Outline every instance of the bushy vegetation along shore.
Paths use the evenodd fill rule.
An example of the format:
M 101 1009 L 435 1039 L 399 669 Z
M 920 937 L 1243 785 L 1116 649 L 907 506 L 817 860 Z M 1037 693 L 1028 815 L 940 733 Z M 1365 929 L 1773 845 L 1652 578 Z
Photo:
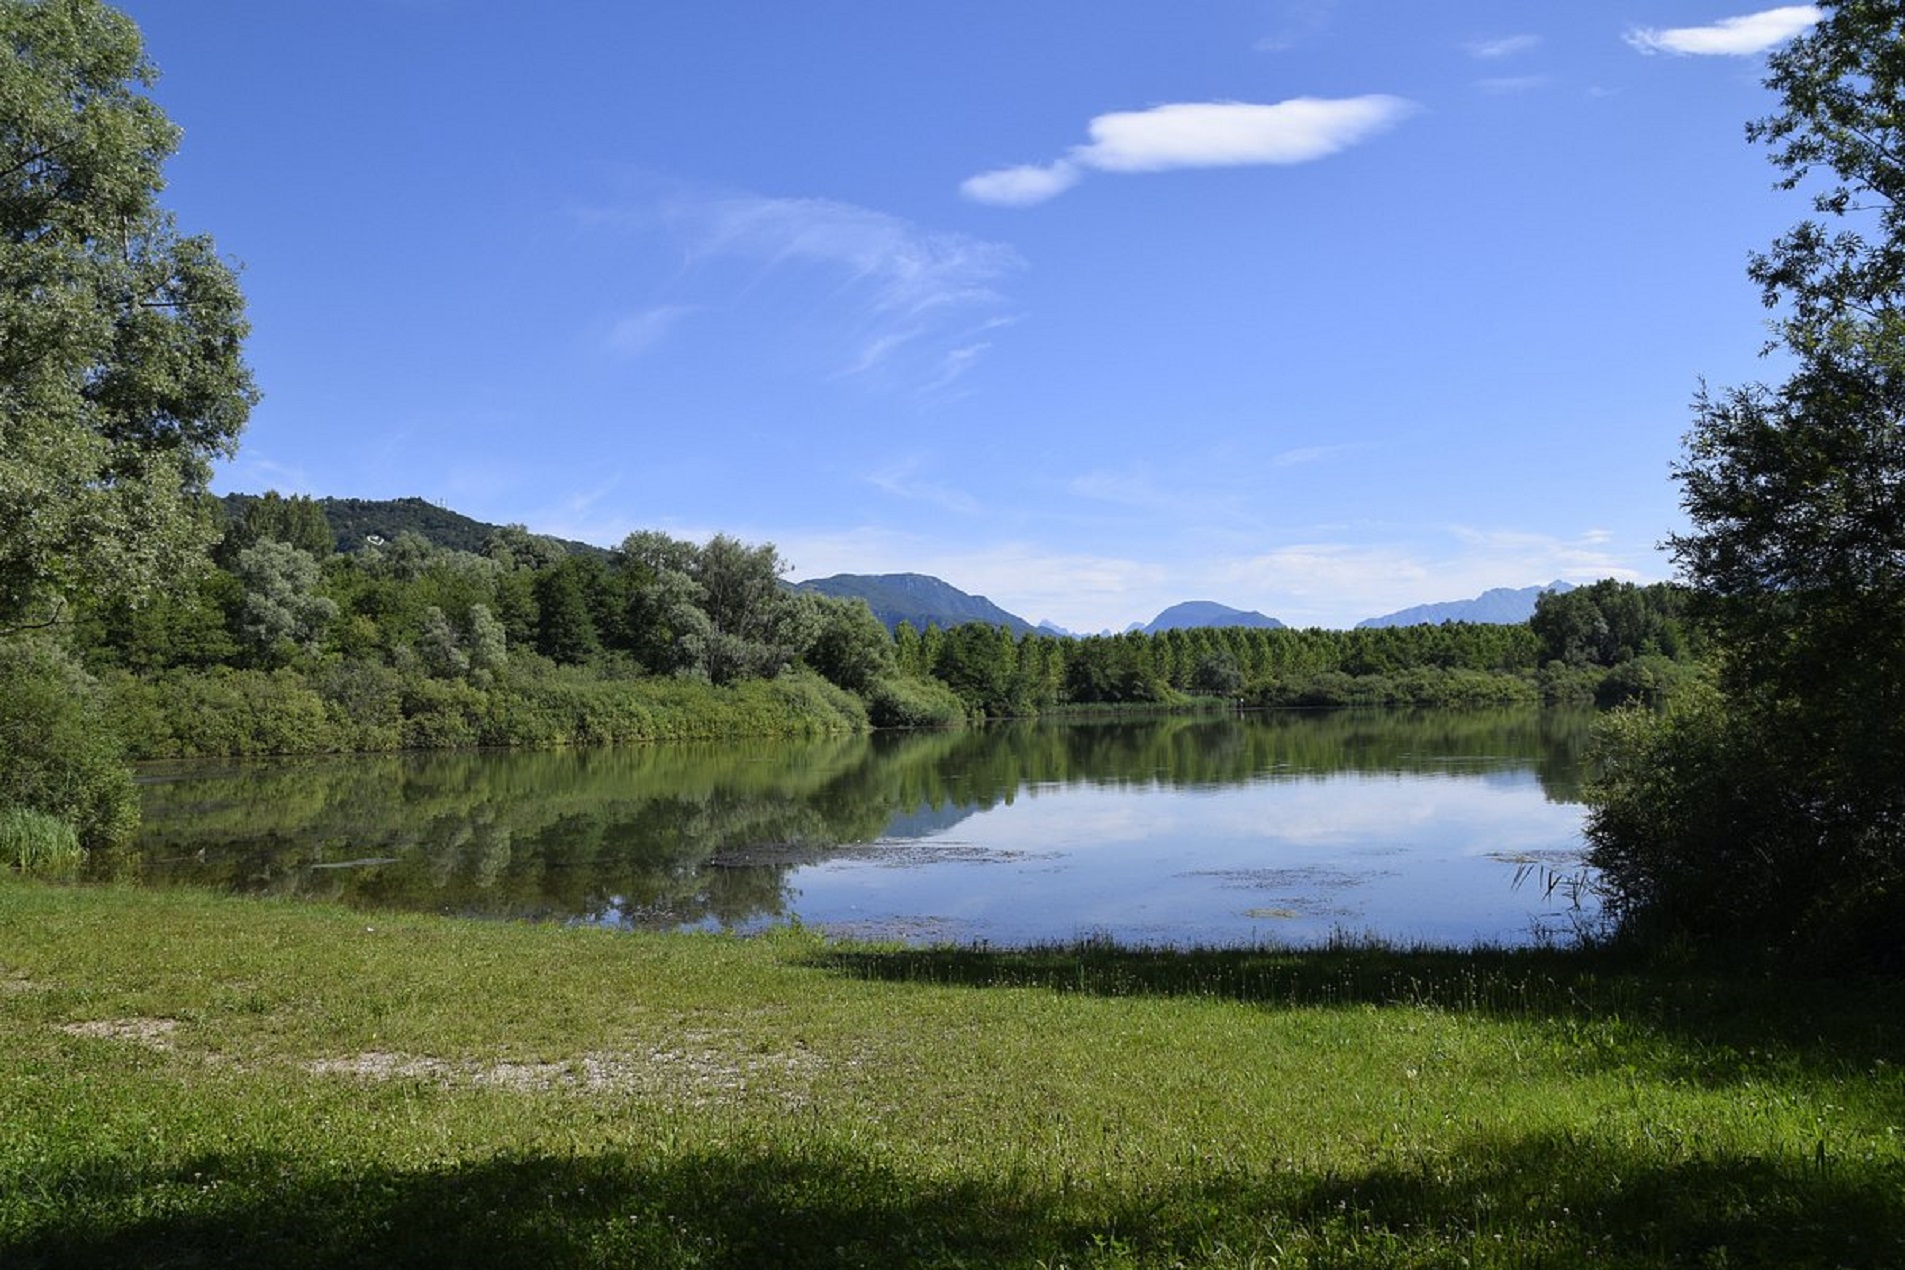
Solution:
M 748 940 L 461 922 L 191 894 L 66 889 L 15 879 L 0 894 L 0 1262 L 10 1265 L 968 1266 L 1893 1266 L 1905 1258 L 1901 989 L 1895 981 L 1801 981 L 1625 964 L 1598 952 L 1144 951 L 1093 944 L 1024 952 L 832 945 L 801 931 Z

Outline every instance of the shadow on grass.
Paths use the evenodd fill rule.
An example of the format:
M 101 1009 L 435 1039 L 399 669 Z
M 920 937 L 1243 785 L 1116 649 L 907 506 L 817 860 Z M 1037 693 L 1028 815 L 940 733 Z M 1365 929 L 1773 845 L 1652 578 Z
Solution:
M 62 1202 L 31 1230 L 0 1238 L 0 1263 L 16 1269 L 84 1266 L 493 1267 L 633 1266 L 637 1267 L 1082 1266 L 1289 1263 L 1337 1264 L 1894 1266 L 1905 1262 L 1899 1178 L 1792 1161 L 1739 1158 L 1672 1161 L 1558 1138 L 1455 1149 L 1353 1178 L 1180 1169 L 1135 1183 L 1004 1177 L 983 1182 L 919 1179 L 863 1155 L 828 1147 L 747 1147 L 719 1153 L 502 1158 L 413 1172 L 321 1166 L 295 1157 L 206 1156 L 164 1176 L 131 1166 L 43 1180 Z
M 1701 966 L 1664 966 L 1612 949 L 1414 949 L 1358 944 L 1315 949 L 1235 948 L 1201 949 L 1135 948 L 1089 939 L 1079 943 L 1028 949 L 832 945 L 800 956 L 802 965 L 862 980 L 979 988 L 1029 988 L 1106 997 L 1163 997 L 1220 1000 L 1273 1009 L 1369 1006 L 1415 1007 L 1601 1030 L 1583 1038 L 1584 1059 L 1599 1049 L 1623 1064 L 1648 1056 L 1648 1038 L 1668 1043 L 1652 1060 L 1670 1065 L 1693 1054 L 1698 1060 L 1669 1075 L 1712 1083 L 1729 1082 L 1778 1062 L 1795 1061 L 1822 1075 L 1861 1073 L 1905 1061 L 1905 979 L 1819 979 Z

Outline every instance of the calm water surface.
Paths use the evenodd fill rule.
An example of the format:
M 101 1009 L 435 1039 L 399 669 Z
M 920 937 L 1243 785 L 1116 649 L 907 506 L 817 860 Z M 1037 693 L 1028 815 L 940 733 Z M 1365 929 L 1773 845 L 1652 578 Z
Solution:
M 144 772 L 144 828 L 134 853 L 101 866 L 151 883 L 342 900 L 355 905 L 650 928 L 754 928 L 791 920 L 839 934 L 929 942 L 1024 944 L 1101 935 L 1132 943 L 1314 942 L 1339 933 L 1448 944 L 1564 939 L 1594 915 L 1567 882 L 1580 876 L 1580 763 L 1590 716 L 1572 711 L 1356 712 L 1017 724 L 972 731 L 845 738 L 819 742 L 657 746 L 574 752 L 420 754 L 274 763 L 169 765 Z

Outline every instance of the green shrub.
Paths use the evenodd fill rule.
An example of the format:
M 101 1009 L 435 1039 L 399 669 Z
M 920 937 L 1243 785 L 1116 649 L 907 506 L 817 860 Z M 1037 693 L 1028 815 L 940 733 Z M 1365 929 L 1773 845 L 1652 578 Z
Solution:
M 868 718 L 873 726 L 881 728 L 921 728 L 958 726 L 965 721 L 966 713 L 964 704 L 951 688 L 940 682 L 908 675 L 894 675 L 872 682 L 864 693 Z
M 1598 725 L 1593 755 L 1598 774 L 1591 784 L 1585 832 L 1607 909 L 1627 935 L 1649 943 L 1674 940 L 1780 948 L 1809 945 L 1824 928 L 1882 899 L 1893 878 L 1867 873 L 1833 849 L 1833 813 L 1825 791 L 1808 792 L 1794 770 L 1804 762 L 1792 743 L 1736 709 L 1709 687 L 1684 690 L 1661 712 L 1630 705 L 1609 713 Z
M 420 678 L 404 684 L 401 695 L 403 748 L 412 749 L 448 749 L 473 747 L 481 741 L 488 704 L 487 694 L 462 681 Z
M 134 758 L 289 755 L 342 752 L 352 748 L 354 727 L 335 721 L 322 696 L 297 670 L 236 670 L 220 667 L 207 674 L 177 669 L 152 678 L 115 677 L 111 682 L 115 715 L 126 736 Z
M 0 805 L 45 814 L 71 827 L 82 849 L 110 847 L 129 841 L 138 821 L 137 795 L 125 759 L 125 747 L 113 726 L 100 687 L 64 651 L 48 641 L 32 638 L 0 639 Z

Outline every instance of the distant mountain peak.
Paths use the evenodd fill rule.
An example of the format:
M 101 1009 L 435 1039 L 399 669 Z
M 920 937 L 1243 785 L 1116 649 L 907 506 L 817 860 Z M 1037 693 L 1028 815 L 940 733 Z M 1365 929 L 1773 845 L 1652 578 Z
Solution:
M 916 572 L 876 575 L 842 574 L 795 583 L 795 589 L 844 598 L 861 598 L 889 629 L 895 629 L 903 620 L 922 632 L 929 626 L 947 628 L 973 622 L 1006 627 L 1017 636 L 1035 632 L 1034 625 L 996 605 L 985 597 L 966 593 L 938 578 Z
M 1245 627 L 1265 629 L 1281 629 L 1285 623 L 1259 612 L 1240 610 L 1213 601 L 1198 600 L 1179 603 L 1164 610 L 1151 622 L 1139 628 L 1146 634 L 1157 634 L 1168 630 L 1216 627 Z

